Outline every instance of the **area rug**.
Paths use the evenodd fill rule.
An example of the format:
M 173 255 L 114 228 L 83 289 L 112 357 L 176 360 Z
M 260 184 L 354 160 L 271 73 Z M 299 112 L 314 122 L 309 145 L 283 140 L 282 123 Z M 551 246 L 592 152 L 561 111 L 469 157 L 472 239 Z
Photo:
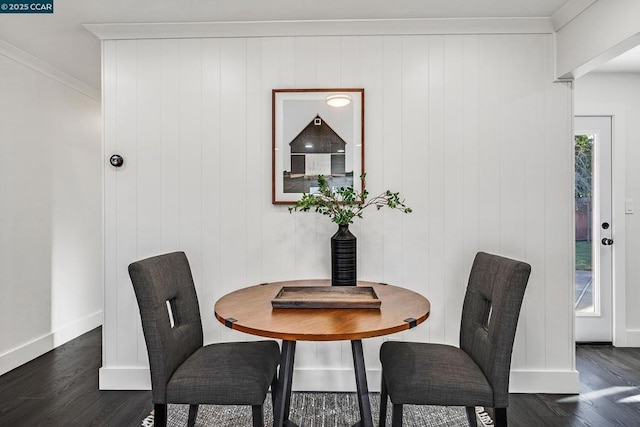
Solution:
M 291 407 L 289 419 L 302 427 L 344 427 L 353 425 L 359 418 L 356 393 L 293 392 L 291 399 Z M 464 407 L 449 407 L 404 405 L 403 425 L 407 427 L 418 427 L 469 426 Z M 247 406 L 232 406 L 200 405 L 195 426 L 233 427 L 252 426 L 251 408 Z M 169 405 L 167 427 L 183 427 L 187 425 L 188 413 L 188 405 Z M 374 425 L 378 425 L 378 421 L 380 393 L 371 393 L 370 396 Z M 478 426 L 493 426 L 493 422 L 483 408 L 477 408 Z M 270 426 L 273 422 L 271 399 L 269 394 L 265 403 L 265 425 Z M 142 421 L 142 427 L 149 427 L 153 425 L 153 413 Z M 389 403 L 387 414 L 387 425 L 391 426 L 391 406 Z

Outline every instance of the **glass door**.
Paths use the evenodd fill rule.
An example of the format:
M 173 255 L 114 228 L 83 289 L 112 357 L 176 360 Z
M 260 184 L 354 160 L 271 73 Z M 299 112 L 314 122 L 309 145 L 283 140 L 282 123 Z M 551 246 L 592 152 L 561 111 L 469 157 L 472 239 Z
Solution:
M 612 342 L 612 265 L 613 237 L 611 185 L 611 117 L 605 116 L 575 117 L 575 295 L 574 306 L 576 315 L 575 332 L 576 342 Z

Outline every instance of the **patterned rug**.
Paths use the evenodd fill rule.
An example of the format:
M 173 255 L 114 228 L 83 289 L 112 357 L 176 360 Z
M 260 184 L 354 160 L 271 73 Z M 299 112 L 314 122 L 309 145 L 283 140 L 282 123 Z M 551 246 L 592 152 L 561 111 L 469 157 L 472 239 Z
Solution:
M 289 419 L 302 427 L 344 427 L 353 425 L 359 418 L 356 393 L 345 393 L 293 392 L 291 399 L 291 407 Z M 465 408 L 459 407 L 450 407 L 405 405 L 404 410 L 403 423 L 404 427 L 419 427 L 468 426 Z M 232 427 L 251 426 L 252 422 L 251 408 L 247 406 L 230 406 L 200 405 L 196 426 Z M 188 405 L 169 405 L 167 426 L 172 427 L 183 427 L 187 425 L 188 413 Z M 374 425 L 378 424 L 380 393 L 371 393 L 370 396 Z M 481 408 L 477 408 L 478 426 L 493 426 L 493 422 L 487 413 Z M 273 422 L 271 399 L 268 394 L 265 404 L 265 425 L 270 426 Z M 153 413 L 142 421 L 142 427 L 153 427 Z M 391 406 L 389 402 L 387 414 L 387 425 L 391 426 Z

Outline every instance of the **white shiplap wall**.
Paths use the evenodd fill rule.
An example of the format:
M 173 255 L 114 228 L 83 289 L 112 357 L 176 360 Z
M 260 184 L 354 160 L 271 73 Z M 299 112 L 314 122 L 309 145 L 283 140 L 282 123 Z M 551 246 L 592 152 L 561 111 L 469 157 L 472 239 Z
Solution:
M 369 190 L 374 194 L 388 188 L 400 191 L 415 212 L 407 216 L 394 211 L 370 212 L 351 228 L 358 237 L 359 278 L 398 284 L 422 293 L 432 301 L 433 312 L 425 325 L 391 338 L 457 343 L 461 305 L 474 252 L 484 250 L 529 261 L 533 270 L 520 321 L 514 353 L 512 391 L 578 391 L 573 355 L 572 279 L 572 202 L 571 86 L 553 82 L 553 42 L 550 34 L 520 35 L 426 35 L 210 38 L 103 41 L 103 92 L 105 131 L 105 162 L 113 152 L 125 156 L 125 167 L 105 169 L 105 285 L 104 364 L 101 373 L 101 388 L 134 388 L 148 385 L 146 351 L 126 265 L 134 260 L 172 250 L 184 250 L 190 259 L 200 299 L 206 341 L 253 339 L 222 327 L 213 317 L 214 300 L 231 290 L 267 281 L 329 276 L 329 239 L 335 228 L 326 218 L 311 214 L 289 214 L 287 207 L 271 205 L 271 89 L 276 88 L 365 87 L 365 159 Z M 354 388 L 349 343 L 299 343 L 294 388 L 313 390 L 343 390 Z M 370 388 L 378 388 L 378 347 L 384 338 L 364 340 Z

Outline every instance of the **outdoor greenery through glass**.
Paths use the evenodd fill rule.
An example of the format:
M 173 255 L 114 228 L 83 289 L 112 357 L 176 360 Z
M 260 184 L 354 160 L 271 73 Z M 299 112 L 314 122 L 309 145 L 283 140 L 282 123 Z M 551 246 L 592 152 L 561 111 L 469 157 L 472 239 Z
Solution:
M 585 270 L 591 270 L 591 233 L 592 211 L 593 181 L 593 173 L 594 135 L 575 135 L 575 208 L 576 212 L 584 212 L 586 216 L 586 222 L 587 226 L 585 231 L 586 235 L 577 239 L 576 244 L 576 269 Z
M 365 178 L 366 174 L 362 174 L 363 192 L 358 192 L 352 187 L 344 187 L 332 188 L 328 185 L 327 180 L 323 175 L 318 175 L 319 193 L 304 193 L 294 206 L 289 208 L 290 212 L 298 211 L 307 212 L 312 210 L 330 217 L 332 221 L 338 224 L 352 224 L 355 217 L 362 218 L 362 213 L 367 207 L 375 206 L 377 210 L 386 207 L 399 210 L 405 213 L 412 212 L 411 208 L 405 205 L 404 199 L 400 199 L 399 193 L 387 190 L 379 195 L 368 200 L 369 193 L 366 189 Z
M 575 135 L 575 188 L 576 210 L 582 204 L 591 202 L 592 193 L 593 171 L 592 165 L 593 153 L 593 145 L 594 135 Z
M 592 238 L 593 204 L 593 187 L 594 181 L 593 173 L 594 145 L 595 139 L 594 135 L 575 135 L 574 155 L 575 165 L 575 220 L 576 228 L 575 255 L 576 285 L 574 306 L 578 313 L 590 313 L 594 311 L 594 278 L 592 268 L 593 249 Z

